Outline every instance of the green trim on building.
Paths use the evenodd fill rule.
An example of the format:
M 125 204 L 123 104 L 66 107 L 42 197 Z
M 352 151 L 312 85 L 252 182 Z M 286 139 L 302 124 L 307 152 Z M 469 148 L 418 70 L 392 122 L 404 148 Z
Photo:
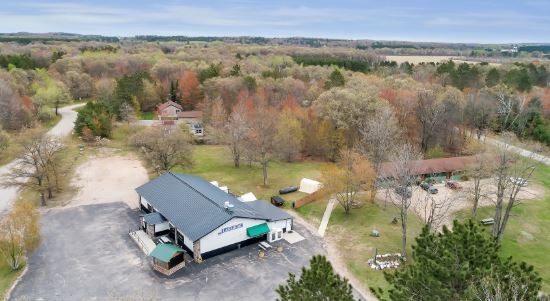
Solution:
M 176 253 L 180 252 L 184 252 L 185 251 L 181 248 L 172 244 L 158 244 L 155 248 L 150 254 L 150 256 L 155 258 L 163 262 L 164 262 L 168 263 Z
M 247 235 L 250 237 L 256 237 L 269 233 L 270 230 L 267 224 L 268 223 L 263 223 L 261 224 L 247 228 Z

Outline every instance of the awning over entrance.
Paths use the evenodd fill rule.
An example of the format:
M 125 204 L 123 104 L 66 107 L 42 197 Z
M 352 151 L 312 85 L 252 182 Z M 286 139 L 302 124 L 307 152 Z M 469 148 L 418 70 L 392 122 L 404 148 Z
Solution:
M 172 244 L 158 244 L 155 248 L 149 255 L 163 262 L 164 262 L 168 263 L 175 254 L 179 252 L 184 252 L 184 250 Z
M 144 215 L 143 218 L 144 222 L 151 225 L 164 223 L 167 220 L 158 212 L 154 212 Z
M 265 223 L 261 224 L 247 228 L 247 235 L 250 237 L 256 237 L 269 233 L 270 230 L 267 224 L 268 223 Z

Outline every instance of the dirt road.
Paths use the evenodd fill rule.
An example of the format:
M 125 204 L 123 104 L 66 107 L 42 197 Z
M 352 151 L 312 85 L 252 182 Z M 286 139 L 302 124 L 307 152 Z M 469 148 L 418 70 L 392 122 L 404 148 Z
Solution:
M 82 106 L 85 104 L 78 104 L 60 108 L 58 111 L 62 117 L 58 124 L 51 129 L 47 134 L 50 135 L 61 138 L 67 136 L 72 132 L 77 115 L 74 109 Z M 12 187 L 6 188 L 0 187 L 0 217 L 4 215 L 9 209 L 16 198 L 18 194 L 18 188 Z M 1 167 L 0 168 L 0 177 L 3 175 L 8 173 L 10 169 L 17 165 L 17 160 L 15 160 Z

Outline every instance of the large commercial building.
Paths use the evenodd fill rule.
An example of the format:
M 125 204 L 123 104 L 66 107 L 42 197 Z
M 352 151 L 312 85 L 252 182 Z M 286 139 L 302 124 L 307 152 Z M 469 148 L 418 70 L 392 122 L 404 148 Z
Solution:
M 205 180 L 196 176 L 169 172 L 137 188 L 142 210 L 146 213 L 142 219 L 142 226 L 152 238 L 164 236 L 170 239 L 173 244 L 182 248 L 197 261 L 265 239 L 272 241 L 282 238 L 282 233 L 291 230 L 293 225 L 293 219 L 289 214 L 265 201 L 259 200 L 248 202 L 242 202 L 234 196 Z

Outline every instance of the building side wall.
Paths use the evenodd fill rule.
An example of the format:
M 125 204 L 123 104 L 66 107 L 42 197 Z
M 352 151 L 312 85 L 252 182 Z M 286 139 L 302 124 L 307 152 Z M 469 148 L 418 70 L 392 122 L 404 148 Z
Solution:
M 241 242 L 251 238 L 246 235 L 246 229 L 253 226 L 261 224 L 267 222 L 264 220 L 253 219 L 239 218 L 233 218 L 207 235 L 201 238 L 201 253 L 205 253 L 229 245 Z M 235 226 L 241 224 L 242 222 L 242 227 L 221 233 L 219 233 L 221 229 L 228 227 Z
M 271 230 L 276 228 L 280 229 L 284 229 L 287 228 L 287 220 L 279 220 L 281 221 L 277 221 L 269 222 L 267 223 L 270 229 Z M 286 229 L 286 231 L 290 230 L 292 229 Z
M 159 232 L 169 230 L 170 228 L 170 226 L 168 222 L 166 222 L 159 224 L 155 225 L 155 232 Z
M 163 109 L 160 113 L 161 116 L 177 116 L 177 112 L 175 111 L 180 110 L 171 104 L 169 107 Z

